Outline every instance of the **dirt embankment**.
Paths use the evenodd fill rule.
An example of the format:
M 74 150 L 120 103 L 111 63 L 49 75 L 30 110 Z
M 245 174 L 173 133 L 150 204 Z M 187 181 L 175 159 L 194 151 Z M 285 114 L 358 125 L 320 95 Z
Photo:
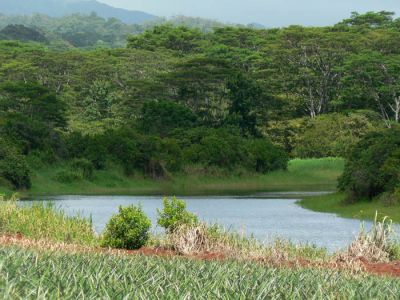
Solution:
M 50 251 L 77 253 L 102 253 L 116 255 L 140 255 L 166 257 L 180 257 L 192 259 L 207 260 L 223 260 L 228 259 L 224 254 L 218 253 L 201 253 L 193 255 L 187 255 L 183 256 L 176 252 L 171 250 L 156 248 L 142 248 L 138 250 L 122 250 L 101 248 L 87 247 L 78 245 L 62 243 L 56 243 L 44 240 L 37 241 L 26 238 L 19 234 L 14 235 L 4 235 L 0 236 L 0 245 L 11 246 L 17 246 L 25 248 L 38 249 L 44 249 Z M 400 278 L 400 261 L 388 263 L 372 263 L 360 257 L 356 262 L 360 271 L 375 275 L 396 277 Z M 303 259 L 282 261 L 270 261 L 267 259 L 258 262 L 276 266 L 296 268 L 294 267 L 311 268 L 334 269 L 345 269 L 352 267 L 344 263 L 333 263 L 315 262 Z

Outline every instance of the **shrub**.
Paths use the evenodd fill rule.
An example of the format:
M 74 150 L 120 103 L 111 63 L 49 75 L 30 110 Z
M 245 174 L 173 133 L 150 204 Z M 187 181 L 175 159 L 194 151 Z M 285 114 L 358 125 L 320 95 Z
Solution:
M 93 177 L 94 167 L 92 163 L 88 160 L 83 158 L 78 159 L 78 158 L 71 160 L 71 167 L 76 171 L 81 173 L 82 178 L 86 179 L 90 179 Z
M 82 174 L 79 172 L 74 171 L 70 170 L 62 170 L 57 172 L 54 178 L 57 181 L 63 183 L 71 183 L 77 181 L 79 181 L 83 179 Z
M 29 188 L 31 184 L 30 177 L 30 172 L 29 167 L 24 156 L 18 153 L 18 152 L 14 147 L 3 140 L 0 139 L 0 176 L 9 181 L 16 189 L 23 188 Z
M 175 197 L 171 198 L 173 199 L 165 198 L 163 200 L 163 210 L 157 210 L 159 215 L 158 221 L 158 225 L 166 229 L 167 233 L 171 233 L 179 227 L 183 225 L 194 225 L 198 223 L 198 217 L 191 213 L 186 210 L 186 204 L 184 200 L 179 200 Z
M 151 221 L 144 213 L 141 207 L 130 206 L 128 207 L 120 207 L 118 214 L 112 217 L 107 225 L 103 238 L 102 245 L 108 247 L 132 250 L 138 249 L 145 245 L 149 238 L 149 231 L 151 227 Z
M 369 134 L 356 145 L 349 156 L 343 174 L 339 180 L 339 188 L 343 191 L 348 191 L 348 201 L 352 202 L 363 198 L 372 199 L 384 193 L 394 193 L 400 182 L 400 151 L 398 150 L 400 146 L 400 128 L 393 128 L 378 132 Z
M 287 153 L 267 140 L 263 139 L 258 139 L 250 141 L 249 146 L 249 153 L 252 161 L 252 165 L 255 171 L 261 173 L 265 173 L 276 170 L 281 169 L 287 170 L 288 164 L 289 159 Z

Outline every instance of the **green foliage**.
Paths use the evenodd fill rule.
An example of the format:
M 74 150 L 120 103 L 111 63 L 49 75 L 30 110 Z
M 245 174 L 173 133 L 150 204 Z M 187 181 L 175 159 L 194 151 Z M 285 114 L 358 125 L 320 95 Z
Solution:
M 15 148 L 4 140 L 0 138 L 0 176 L 8 181 L 17 189 L 28 188 L 31 186 L 30 173 L 31 173 L 25 157 L 18 152 Z
M 186 202 L 182 200 L 178 200 L 176 197 L 170 198 L 172 199 L 166 198 L 163 199 L 163 210 L 157 210 L 159 215 L 157 223 L 162 227 L 168 232 L 171 233 L 178 228 L 183 225 L 195 225 L 199 222 L 197 216 L 191 213 L 186 210 Z
M 289 159 L 287 154 L 284 150 L 279 148 L 275 146 L 269 141 L 265 139 L 257 139 L 250 142 L 249 145 L 249 154 L 252 161 L 253 167 L 256 172 L 265 174 L 266 173 L 277 170 L 286 170 L 288 166 L 288 161 Z
M 121 170 L 128 176 L 168 179 L 182 175 L 264 173 L 281 168 L 285 169 L 287 158 L 281 147 L 292 157 L 348 156 L 351 147 L 369 132 L 384 126 L 392 127 L 400 121 L 400 50 L 399 20 L 387 12 L 361 14 L 353 14 L 350 19 L 332 27 L 310 27 L 292 26 L 287 28 L 263 29 L 217 25 L 215 30 L 197 28 L 201 20 L 177 18 L 168 24 L 135 26 L 126 25 L 114 19 L 106 20 L 93 14 L 89 16 L 74 15 L 61 18 L 48 18 L 39 15 L 20 17 L 0 16 L 0 26 L 20 24 L 44 33 L 49 45 L 29 42 L 0 41 L 0 136 L 6 138 L 25 156 L 34 154 L 47 164 L 58 163 L 67 167 L 52 178 L 77 184 L 84 179 L 91 179 L 89 165 L 79 167 L 77 172 L 69 170 L 73 159 L 86 160 L 92 164 L 96 172 L 107 169 L 110 164 Z M 391 176 L 384 179 L 393 187 L 395 156 L 382 167 Z M 127 48 L 109 49 L 104 48 L 123 46 L 128 35 L 132 35 Z M 67 49 L 75 47 L 93 49 L 87 51 Z M 13 26 L 13 30 L 26 31 L 22 26 Z
M 151 51 L 155 51 L 162 48 L 175 51 L 180 55 L 196 52 L 204 38 L 204 36 L 201 31 L 195 28 L 191 29 L 187 27 L 179 26 L 178 27 L 167 24 L 165 25 L 155 26 L 154 28 L 138 36 L 131 36 L 128 41 L 128 47 L 132 48 L 149 50 Z
M 93 231 L 91 221 L 80 217 L 73 217 L 67 216 L 64 212 L 57 210 L 52 204 L 35 204 L 28 206 L 18 204 L 14 201 L 0 201 L 0 233 L 13 234 L 21 233 L 24 237 L 36 240 L 47 240 L 55 242 L 61 242 L 91 246 L 97 245 L 97 240 Z
M 141 115 L 140 123 L 139 126 L 143 132 L 151 134 L 156 134 L 161 136 L 165 136 L 173 130 L 178 128 L 187 129 L 193 127 L 196 121 L 196 117 L 192 111 L 183 105 L 167 101 L 161 101 L 157 102 L 153 101 L 144 104 Z
M 32 41 L 45 43 L 47 40 L 45 36 L 40 32 L 32 28 L 27 27 L 23 25 L 19 25 L 11 24 L 0 30 L 0 38 L 5 39 L 13 40 L 26 41 Z
M 54 177 L 55 180 L 61 183 L 70 184 L 83 179 L 82 174 L 76 171 L 67 169 L 65 169 L 57 172 Z
M 294 157 L 305 158 L 338 157 L 346 157 L 350 152 L 353 146 L 363 137 L 370 132 L 379 128 L 378 118 L 373 119 L 369 118 L 367 114 L 359 113 L 352 113 L 347 115 L 335 113 L 318 117 L 314 119 L 303 120 L 302 130 L 297 133 L 295 142 L 293 144 L 294 149 L 292 153 Z
M 235 124 L 241 129 L 243 135 L 258 136 L 259 132 L 257 128 L 259 124 L 257 116 L 257 110 L 262 112 L 262 108 L 266 105 L 260 86 L 256 82 L 244 77 L 241 73 L 226 83 L 229 90 L 229 98 L 231 102 L 230 104 L 228 122 Z
M 395 13 L 386 11 L 382 11 L 380 12 L 368 12 L 364 14 L 360 14 L 356 12 L 352 13 L 350 18 L 342 21 L 337 25 L 355 26 L 368 27 L 373 28 L 386 27 L 391 25 L 394 20 L 393 15 L 394 17 Z
M 98 254 L 90 253 L 86 254 L 27 250 L 2 246 L 0 250 L 0 284 L 4 290 L 4 296 L 12 299 L 39 298 L 94 298 L 98 299 L 109 298 L 128 298 L 133 295 L 138 298 L 179 299 L 187 295 L 194 299 L 214 298 L 217 294 L 219 298 L 268 299 L 292 299 L 297 300 L 307 298 L 330 300 L 337 299 L 380 299 L 396 300 L 400 291 L 398 279 L 384 276 L 356 275 L 338 269 L 328 270 L 320 268 L 290 268 L 270 267 L 252 262 L 224 261 L 204 261 L 193 259 L 171 258 Z
M 55 94 L 45 87 L 35 83 L 13 82 L 6 82 L 0 86 L 0 116 L 3 120 L 3 124 L 1 124 L 0 131 L 20 145 L 24 152 L 28 153 L 33 150 L 38 149 L 44 150 L 46 148 L 57 149 L 60 137 L 57 130 L 64 128 L 66 126 L 65 105 Z
M 73 159 L 71 162 L 71 168 L 81 173 L 83 179 L 91 179 L 93 175 L 94 171 L 94 167 L 92 163 L 88 160 L 83 158 L 79 159 Z
M 128 207 L 119 207 L 119 213 L 111 218 L 106 227 L 103 237 L 102 245 L 108 247 L 132 250 L 138 249 L 145 245 L 149 238 L 149 231 L 151 226 L 151 222 L 147 216 L 143 212 L 141 207 L 130 206 Z
M 371 199 L 385 192 L 394 193 L 398 187 L 400 182 L 400 174 L 399 170 L 400 156 L 399 148 L 400 144 L 400 128 L 387 129 L 379 132 L 369 134 L 358 143 L 351 152 L 347 159 L 345 170 L 339 182 L 340 190 L 348 192 L 348 201 L 354 202 L 364 198 Z

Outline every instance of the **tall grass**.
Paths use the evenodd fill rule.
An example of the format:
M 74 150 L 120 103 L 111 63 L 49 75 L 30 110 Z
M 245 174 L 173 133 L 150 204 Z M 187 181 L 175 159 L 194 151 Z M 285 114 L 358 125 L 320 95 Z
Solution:
M 288 241 L 282 240 L 277 240 L 271 244 L 265 244 L 254 238 L 241 235 L 233 231 L 228 231 L 217 224 L 209 226 L 203 223 L 194 225 L 182 225 L 172 232 L 168 233 L 162 238 L 156 240 L 158 247 L 172 249 L 183 255 L 194 255 L 212 253 L 218 254 L 224 257 L 238 260 L 263 261 L 275 264 L 302 259 L 308 259 L 316 261 L 323 261 L 329 258 L 327 250 L 323 248 L 319 248 L 308 244 L 296 245 Z
M 99 254 L 74 254 L 28 251 L 15 248 L 0 247 L 0 293 L 4 299 L 397 299 L 400 292 L 399 279 L 384 278 L 362 275 L 354 276 L 341 271 L 333 270 L 304 269 L 298 268 L 291 269 L 267 267 L 259 264 L 230 261 L 201 261 L 176 258 L 168 258 L 133 256 L 129 257 Z
M 28 238 L 37 239 L 46 239 L 51 241 L 72 243 L 91 246 L 98 244 L 92 226 L 91 221 L 80 217 L 72 217 L 68 216 L 62 211 L 56 209 L 52 204 L 35 204 L 31 206 L 22 207 L 17 204 L 17 201 L 0 201 L 0 233 L 5 234 L 20 234 Z
M 365 259 L 371 262 L 387 262 L 400 259 L 400 246 L 398 242 L 395 238 L 395 232 L 393 228 L 393 221 L 386 217 L 384 217 L 382 221 L 378 221 L 378 213 L 376 213 L 373 225 L 370 231 L 366 231 L 363 224 L 358 236 L 351 244 L 345 252 L 339 254 L 339 258 L 346 261 L 357 260 L 361 258 Z

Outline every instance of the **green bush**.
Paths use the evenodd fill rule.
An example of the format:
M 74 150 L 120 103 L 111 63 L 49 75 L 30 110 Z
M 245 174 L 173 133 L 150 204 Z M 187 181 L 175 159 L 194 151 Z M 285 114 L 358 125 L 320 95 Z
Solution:
M 151 221 L 144 213 L 141 207 L 130 206 L 128 207 L 120 207 L 118 214 L 112 217 L 107 225 L 103 238 L 102 245 L 106 247 L 133 250 L 138 249 L 145 245 L 149 238 L 149 231 L 151 227 Z
M 186 210 L 186 204 L 184 200 L 179 200 L 175 197 L 171 198 L 173 199 L 165 198 L 163 200 L 163 210 L 157 210 L 159 215 L 158 221 L 158 225 L 164 228 L 169 233 L 173 231 L 180 226 L 185 225 L 193 225 L 198 223 L 198 217 L 191 213 Z
M 353 146 L 363 137 L 368 133 L 376 129 L 378 122 L 374 122 L 373 117 L 369 116 L 365 113 L 352 113 L 348 115 L 334 113 L 327 115 L 323 115 L 316 118 L 306 120 L 301 131 L 297 133 L 292 153 L 294 157 L 301 158 L 343 157 L 347 156 L 350 152 Z
M 82 180 L 83 180 L 83 176 L 81 172 L 79 172 L 72 170 L 67 170 L 69 169 L 65 170 L 62 170 L 58 171 L 54 177 L 55 180 L 61 183 L 67 183 L 67 184 Z
M 3 140 L 0 139 L 0 177 L 2 177 L 11 183 L 16 189 L 23 188 L 29 188 L 31 185 L 30 176 L 30 172 L 29 167 L 24 156 L 18 153 L 17 149 Z
M 397 190 L 400 185 L 400 153 L 399 149 L 400 145 L 400 127 L 389 129 L 379 132 L 371 133 L 361 140 L 354 148 L 348 157 L 344 172 L 339 181 L 339 188 L 348 193 L 348 201 L 353 202 L 362 199 L 372 199 L 384 193 L 394 194 L 397 195 Z M 381 196 L 387 202 L 393 202 L 393 197 L 387 194 Z
M 288 166 L 289 159 L 287 153 L 282 149 L 274 145 L 266 139 L 256 139 L 249 142 L 249 157 L 251 158 L 253 167 L 256 172 L 262 173 L 266 173 L 272 171 L 281 169 L 286 170 Z
M 83 158 L 76 158 L 71 161 L 71 167 L 76 171 L 81 173 L 83 179 L 91 179 L 93 176 L 94 171 L 94 167 L 92 163 L 88 160 Z

